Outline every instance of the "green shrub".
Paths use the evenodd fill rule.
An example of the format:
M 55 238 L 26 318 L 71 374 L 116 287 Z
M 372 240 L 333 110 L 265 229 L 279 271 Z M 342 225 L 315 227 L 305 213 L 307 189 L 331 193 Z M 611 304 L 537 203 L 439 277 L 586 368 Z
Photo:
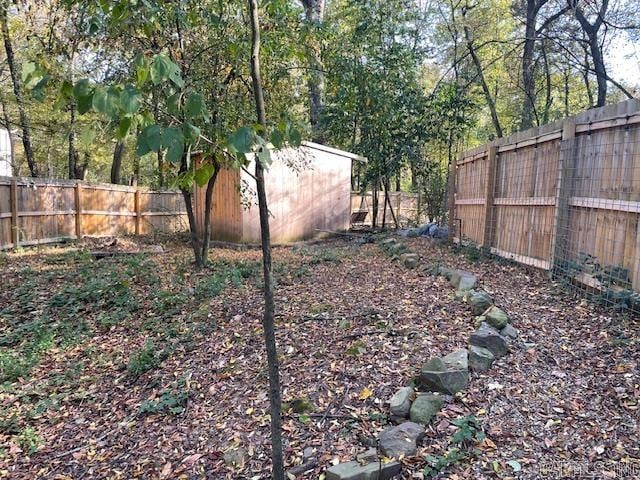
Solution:
M 127 367 L 127 373 L 131 376 L 136 378 L 148 371 L 157 367 L 164 358 L 162 352 L 158 352 L 154 343 L 148 340 L 143 347 L 143 348 L 134 353 L 130 358 Z

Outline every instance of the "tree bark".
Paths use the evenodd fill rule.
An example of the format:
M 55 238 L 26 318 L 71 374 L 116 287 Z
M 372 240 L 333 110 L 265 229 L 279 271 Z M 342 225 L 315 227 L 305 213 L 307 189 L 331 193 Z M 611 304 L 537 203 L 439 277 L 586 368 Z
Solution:
M 475 50 L 469 27 L 465 24 L 463 28 L 464 31 L 467 48 L 477 71 L 479 80 L 488 106 L 489 107 L 493 125 L 497 136 L 499 138 L 503 136 L 503 130 L 502 130 L 497 112 L 495 101 L 486 82 L 486 81 L 480 60 Z M 463 9 L 463 18 L 466 14 L 465 8 Z
M 536 37 L 536 20 L 539 9 L 536 0 L 527 0 L 526 5 L 525 35 L 522 59 L 522 72 L 524 99 L 522 109 L 520 129 L 525 130 L 533 127 L 536 97 L 535 72 L 535 64 L 534 57 Z
M 264 298 L 265 306 L 263 320 L 263 326 L 268 368 L 271 425 L 272 461 L 272 479 L 277 480 L 285 480 L 284 462 L 283 455 L 280 381 L 274 318 L 275 314 L 274 291 L 272 275 L 271 244 L 269 222 L 269 216 L 263 168 L 257 155 L 255 161 L 255 172 L 259 209 L 263 263 L 264 289 Z M 260 67 L 260 26 L 257 0 L 248 0 L 248 6 L 251 28 L 251 75 L 258 122 L 261 126 L 266 127 L 266 114 Z
M 309 70 L 308 75 L 308 84 L 310 103 L 310 122 L 312 129 L 312 139 L 317 142 L 322 142 L 323 138 L 321 123 L 321 119 L 324 106 L 323 98 L 324 96 L 324 74 L 322 70 L 322 62 L 319 45 L 315 44 L 307 44 L 307 53 Z M 318 29 L 324 19 L 325 0 L 302 0 L 305 11 L 305 15 L 307 23 L 310 29 L 314 31 Z
M 79 154 L 76 145 L 76 114 L 77 112 L 75 99 L 72 97 L 69 103 L 69 123 L 68 146 L 68 179 L 81 179 L 82 171 L 81 165 L 79 165 Z
M 608 77 L 599 40 L 599 31 L 604 22 L 605 17 L 609 6 L 609 0 L 603 0 L 596 19 L 592 25 L 586 17 L 578 0 L 567 0 L 569 5 L 573 10 L 576 18 L 587 37 L 590 51 L 593 63 L 593 69 L 596 75 L 597 83 L 597 96 L 596 107 L 600 107 L 606 105 L 607 89 L 607 83 Z
M 116 145 L 114 149 L 113 158 L 110 175 L 110 180 L 112 184 L 116 184 L 120 183 L 121 173 L 122 160 L 124 155 L 125 148 L 125 144 L 123 140 L 121 140 L 116 143 Z
M 6 3 L 0 1 L 0 26 L 2 33 L 7 60 L 9 67 L 15 96 L 19 114 L 22 133 L 22 141 L 27 162 L 31 176 L 37 177 L 39 172 L 35 160 L 31 142 L 31 130 L 29 118 L 24 104 L 24 100 L 22 94 L 22 88 L 13 50 L 13 47 L 8 26 L 8 19 Z
M 213 203 L 213 196 L 215 184 L 219 173 L 219 164 L 214 161 L 214 172 L 207 184 L 205 195 L 205 200 L 204 223 L 202 243 L 202 251 L 201 256 L 203 265 L 207 265 L 211 236 L 211 219 Z

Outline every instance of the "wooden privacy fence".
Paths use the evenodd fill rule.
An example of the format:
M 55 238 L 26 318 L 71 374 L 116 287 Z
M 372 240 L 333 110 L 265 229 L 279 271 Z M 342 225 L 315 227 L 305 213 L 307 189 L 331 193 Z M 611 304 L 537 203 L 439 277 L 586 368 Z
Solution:
M 420 224 L 426 222 L 426 218 L 420 210 L 420 200 L 418 195 L 404 192 L 389 192 L 389 200 L 393 209 L 393 213 L 397 216 L 401 225 L 405 226 L 411 224 Z M 373 207 L 373 203 L 372 192 L 351 192 L 351 201 L 352 223 L 357 224 L 368 225 L 372 225 Z M 383 217 L 384 191 L 378 192 L 379 205 L 377 216 L 377 225 L 381 226 Z M 390 208 L 386 205 L 386 222 L 387 226 L 393 226 L 394 224 Z
M 592 290 L 629 289 L 640 291 L 640 100 L 630 100 L 616 105 L 590 110 L 571 118 L 516 134 L 466 152 L 452 165 L 450 197 L 450 229 L 455 240 L 467 240 L 491 249 L 497 255 L 567 276 Z
M 187 230 L 188 223 L 181 193 L 165 191 L 152 191 L 142 188 L 115 185 L 33 178 L 0 177 L 0 249 L 54 242 L 86 236 L 105 236 L 129 234 L 147 234 L 155 231 L 172 232 Z

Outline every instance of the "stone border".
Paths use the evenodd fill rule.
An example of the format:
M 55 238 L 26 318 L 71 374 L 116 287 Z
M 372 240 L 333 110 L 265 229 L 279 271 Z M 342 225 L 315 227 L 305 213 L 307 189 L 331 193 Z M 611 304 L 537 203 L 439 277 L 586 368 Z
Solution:
M 501 309 L 495 305 L 492 297 L 482 289 L 477 289 L 477 277 L 469 272 L 441 267 L 434 271 L 429 266 L 422 269 L 446 277 L 455 289 L 455 298 L 467 303 L 476 319 L 477 329 L 469 337 L 469 348 L 459 349 L 444 356 L 430 358 L 422 367 L 416 381 L 418 390 L 411 386 L 402 387 L 389 399 L 390 420 L 397 425 L 388 427 L 379 434 L 377 440 L 378 449 L 372 449 L 349 462 L 338 464 L 326 470 L 326 480 L 358 480 L 362 479 L 383 480 L 391 479 L 401 472 L 401 459 L 416 455 L 419 443 L 424 436 L 425 428 L 441 409 L 445 402 L 453 400 L 453 395 L 466 389 L 470 379 L 470 371 L 483 372 L 488 371 L 495 360 L 507 354 L 511 345 L 518 337 L 518 331 L 512 326 L 510 317 Z M 380 248 L 410 270 L 417 268 L 420 262 L 420 256 L 410 251 L 405 243 L 394 237 L 389 237 L 377 243 Z M 386 463 L 381 459 L 381 455 L 392 460 Z

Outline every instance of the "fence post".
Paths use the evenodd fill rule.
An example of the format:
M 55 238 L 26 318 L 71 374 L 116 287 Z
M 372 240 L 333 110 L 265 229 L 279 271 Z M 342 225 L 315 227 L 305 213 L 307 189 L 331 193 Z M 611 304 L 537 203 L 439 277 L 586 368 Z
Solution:
M 485 194 L 485 205 L 484 228 L 483 242 L 482 245 L 487 248 L 491 248 L 493 241 L 495 229 L 495 207 L 494 203 L 496 174 L 497 170 L 497 146 L 494 144 L 490 144 L 488 150 L 488 161 L 487 180 Z
M 573 185 L 574 170 L 575 166 L 576 142 L 576 125 L 574 121 L 566 121 L 563 123 L 562 138 L 560 146 L 560 152 L 557 170 L 557 181 L 555 199 L 555 207 L 554 224 L 552 232 L 549 268 L 552 275 L 558 259 L 562 257 L 567 247 L 568 237 L 569 213 L 569 202 Z
M 11 220 L 11 237 L 13 245 L 13 249 L 19 246 L 19 227 L 18 206 L 17 183 L 16 179 L 12 179 L 10 186 L 10 198 Z
M 455 204 L 456 177 L 457 163 L 457 159 L 455 158 L 451 161 L 449 173 L 448 198 L 449 208 L 448 231 L 448 239 L 451 243 L 454 239 L 455 211 L 456 211 Z M 460 154 L 460 158 L 462 158 L 462 154 Z
M 140 189 L 136 186 L 135 195 L 135 235 L 141 235 L 141 210 L 140 193 Z
M 81 197 L 82 187 L 79 181 L 74 185 L 75 207 L 76 212 L 75 217 L 75 231 L 76 237 L 79 241 L 82 237 L 82 206 Z

